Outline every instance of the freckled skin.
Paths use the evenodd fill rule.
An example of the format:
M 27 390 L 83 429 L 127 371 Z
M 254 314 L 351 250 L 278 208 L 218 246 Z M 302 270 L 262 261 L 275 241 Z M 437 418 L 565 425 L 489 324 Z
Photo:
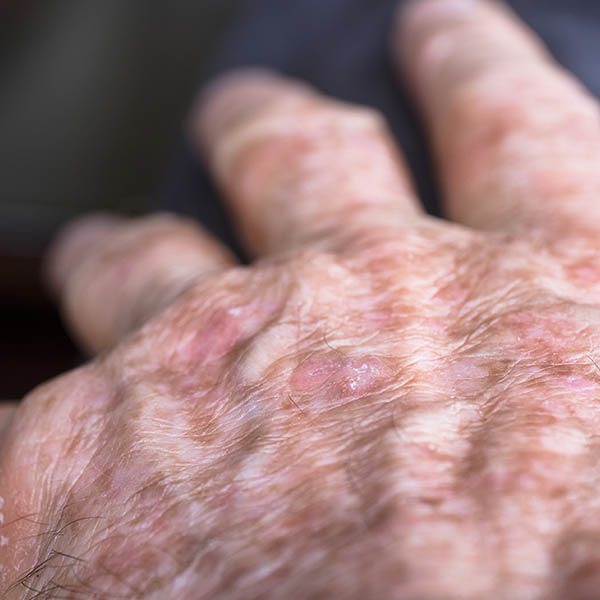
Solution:
M 47 460 L 60 456 L 43 491 L 16 507 L 9 489 L 25 486 L 5 477 L 31 467 L 27 454 L 5 451 L 0 478 L 7 520 L 41 512 L 52 528 L 66 531 L 42 545 L 40 559 L 57 551 L 84 557 L 87 563 L 65 569 L 65 575 L 121 593 L 130 585 L 147 593 L 179 574 L 182 598 L 201 588 L 201 597 L 234 598 L 269 588 L 271 597 L 283 598 L 312 572 L 309 588 L 353 598 L 366 589 L 408 598 L 415 590 L 434 595 L 448 584 L 457 570 L 472 579 L 472 595 L 510 592 L 527 599 L 525 580 L 543 580 L 565 533 L 564 516 L 573 524 L 595 512 L 595 447 L 590 425 L 599 415 L 600 373 L 588 356 L 588 341 L 600 335 L 600 312 L 553 298 L 551 291 L 531 302 L 526 279 L 508 304 L 499 288 L 475 326 L 446 307 L 455 305 L 455 296 L 442 301 L 432 273 L 443 282 L 449 277 L 439 266 L 423 271 L 419 265 L 397 264 L 395 275 L 365 272 L 353 266 L 386 250 L 376 244 L 356 262 L 351 253 L 330 258 L 354 284 L 348 291 L 327 280 L 325 263 L 302 284 L 319 291 L 322 301 L 298 318 L 306 289 L 282 273 L 272 277 L 272 266 L 257 267 L 255 278 L 278 282 L 248 287 L 245 273 L 229 280 L 230 304 L 217 292 L 205 324 L 189 332 L 207 288 L 201 283 L 107 357 L 32 394 L 18 419 L 15 431 L 26 431 L 38 457 L 57 444 Z M 286 350 L 262 366 L 268 377 L 249 383 L 247 373 L 248 339 L 256 346 L 273 325 L 273 319 L 294 324 L 277 343 Z M 405 286 L 428 290 L 415 317 L 398 320 L 395 288 Z M 26 521 L 26 527 L 8 524 L 3 530 L 12 551 L 25 555 L 39 526 Z M 91 403 L 82 398 L 62 399 L 76 376 L 95 381 L 98 397 Z M 46 442 L 54 419 L 80 420 L 79 432 Z M 328 548 L 327 579 L 322 578 L 308 560 L 319 547 Z M 38 414 L 33 405 L 49 393 L 62 408 Z M 349 565 L 362 574 L 356 592 L 343 581 Z M 293 556 L 294 572 L 276 559 L 282 543 Z M 375 335 L 360 324 L 369 317 L 370 304 L 381 327 Z M 366 304 L 361 290 L 379 286 L 381 276 L 387 285 Z M 145 358 L 155 347 L 159 338 L 164 359 L 147 363 Z M 517 549 L 525 546 L 534 570 L 523 568 Z M 442 321 L 443 328 L 422 329 L 422 316 Z M 526 531 L 515 531 L 514 510 L 529 522 Z M 440 228 L 435 245 L 445 250 L 452 242 Z M 108 365 L 121 383 L 105 385 Z M 27 485 L 39 487 L 39 474 L 31 473 Z M 274 571 L 259 576 L 261 564 L 269 564 Z M 376 563 L 366 557 L 388 548 Z M 216 331 L 219 343 L 203 345 Z M 244 594 L 235 590 L 239 581 L 246 581 Z M 179 559 L 165 561 L 165 548 Z M 135 376 L 141 368 L 147 374 L 144 382 Z M 324 314 L 333 328 L 322 328 Z M 488 532 L 482 539 L 473 528 Z
M 93 220 L 54 249 L 51 277 L 78 338 L 97 355 L 87 364 L 32 391 L 17 408 L 0 413 L 0 594 L 3 598 L 141 598 L 149 600 L 320 600 L 592 600 L 600 589 L 600 330 L 598 168 L 590 160 L 600 145 L 597 106 L 545 58 L 537 43 L 495 3 L 420 0 L 405 17 L 401 55 L 426 115 L 438 157 L 450 216 L 463 225 L 432 219 L 420 213 L 399 155 L 377 114 L 323 98 L 306 86 L 264 73 L 237 74 L 237 83 L 220 82 L 192 125 L 249 249 L 257 255 L 251 267 L 236 266 L 223 248 L 187 221 L 161 215 L 126 225 Z

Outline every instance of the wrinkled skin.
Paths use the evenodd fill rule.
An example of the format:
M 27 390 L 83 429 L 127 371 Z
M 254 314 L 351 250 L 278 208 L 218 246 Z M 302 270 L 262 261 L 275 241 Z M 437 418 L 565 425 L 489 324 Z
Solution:
M 326 99 L 301 84 L 260 72 L 239 74 L 217 84 L 200 103 L 190 126 L 227 198 L 243 239 L 258 259 L 249 267 L 234 266 L 227 252 L 194 225 L 162 214 L 136 223 L 94 217 L 71 226 L 58 241 L 50 259 L 50 274 L 75 334 L 97 358 L 34 391 L 14 410 L 0 412 L 0 582 L 7 598 L 349 599 L 394 598 L 410 600 L 553 599 L 589 600 L 600 595 L 600 266 L 597 259 L 600 128 L 596 103 L 546 57 L 538 42 L 499 8 L 486 4 L 430 0 L 417 3 L 399 20 L 399 55 L 431 132 L 451 223 L 423 216 L 399 158 L 378 115 Z

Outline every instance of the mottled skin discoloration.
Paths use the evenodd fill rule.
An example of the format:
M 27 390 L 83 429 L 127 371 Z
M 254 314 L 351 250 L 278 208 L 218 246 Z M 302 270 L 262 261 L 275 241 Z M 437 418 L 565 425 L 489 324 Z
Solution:
M 40 515 L 44 515 L 38 561 L 58 551 L 86 560 L 79 563 L 57 555 L 39 582 L 59 577 L 64 585 L 88 585 L 126 595 L 131 588 L 158 598 L 165 593 L 216 598 L 287 597 L 295 591 L 338 596 L 454 597 L 447 592 L 458 573 L 468 581 L 468 597 L 531 598 L 556 577 L 557 567 L 573 572 L 599 556 L 568 539 L 596 513 L 600 373 L 592 360 L 599 346 L 599 309 L 554 297 L 550 290 L 535 289 L 528 277 L 516 281 L 506 249 L 493 267 L 495 282 L 513 281 L 509 289 L 485 283 L 486 275 L 468 278 L 465 270 L 479 268 L 477 257 L 462 265 L 445 261 L 451 241 L 428 231 L 415 241 L 431 256 L 429 269 L 388 256 L 395 269 L 371 272 L 362 268 L 368 254 L 315 255 L 298 282 L 287 260 L 254 268 L 252 288 L 246 270 L 192 286 L 176 303 L 103 358 L 32 393 L 21 410 L 3 456 L 1 489 L 31 490 L 18 500 L 7 491 L 5 512 L 9 521 L 29 513 L 37 518 L 2 528 L 25 567 Z M 444 296 L 453 272 L 462 273 L 450 298 Z M 407 289 L 421 296 L 419 306 L 406 302 Z M 385 245 L 372 244 L 368 252 L 386 257 Z M 256 350 L 266 345 L 258 373 Z M 324 273 L 338 269 L 341 277 L 330 280 Z
M 572 142 L 592 151 L 600 142 L 595 105 L 546 61 L 537 44 L 499 9 L 478 1 L 422 0 L 404 17 L 405 39 L 416 65 L 406 65 L 432 131 L 452 217 L 479 230 L 422 216 L 405 172 L 380 118 L 371 111 L 328 101 L 305 86 L 263 73 L 240 75 L 215 89 L 192 124 L 247 244 L 258 257 L 250 267 L 234 266 L 226 251 L 190 223 L 162 215 L 133 224 L 93 220 L 78 226 L 54 247 L 51 275 L 74 331 L 97 358 L 32 392 L 17 409 L 0 412 L 0 586 L 6 598 L 282 599 L 521 600 L 591 600 L 600 590 L 600 443 L 600 264 L 597 259 L 599 222 L 593 210 L 582 220 L 583 207 L 597 207 L 596 175 L 590 174 L 588 157 L 567 157 Z M 510 89 L 532 68 L 520 98 Z M 548 99 L 543 115 L 530 103 Z

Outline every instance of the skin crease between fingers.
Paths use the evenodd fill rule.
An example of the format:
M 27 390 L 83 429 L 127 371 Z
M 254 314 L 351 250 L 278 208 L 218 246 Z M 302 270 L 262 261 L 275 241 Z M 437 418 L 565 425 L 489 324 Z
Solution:
M 70 277 L 55 276 L 64 303 L 80 338 L 101 353 L 87 364 L 34 390 L 21 404 L 0 441 L 0 586 L 5 598 L 359 599 L 454 600 L 590 600 L 600 587 L 599 427 L 600 423 L 600 269 L 595 258 L 598 225 L 551 218 L 543 228 L 477 230 L 419 215 L 403 195 L 411 194 L 376 116 L 337 105 L 269 75 L 261 85 L 275 89 L 258 112 L 228 109 L 227 89 L 250 100 L 252 79 L 233 80 L 205 102 L 204 115 L 221 106 L 227 122 L 213 138 L 204 130 L 203 148 L 230 203 L 242 235 L 260 256 L 251 267 L 232 266 L 212 242 L 175 219 L 164 217 L 107 234 L 96 246 L 67 253 Z M 157 262 L 149 240 L 158 236 L 163 248 L 185 253 L 186 269 L 176 272 Z M 93 314 L 104 307 L 116 322 L 111 339 L 97 338 Z M 400 206 L 395 214 L 385 194 L 367 193 L 370 180 L 378 191 L 393 187 Z M 154 265 L 153 277 L 126 278 L 140 265 Z M 344 202 L 321 200 L 342 181 Z M 509 138 L 506 152 L 494 148 L 488 155 L 513 158 L 514 140 Z M 214 258 L 193 270 L 196 251 Z M 298 168 L 280 175 L 280 156 Z M 93 294 L 86 294 L 82 281 L 101 281 Z M 285 199 L 305 196 L 319 199 L 285 205 Z M 375 161 L 359 159 L 348 139 Z M 325 115 L 330 137 L 318 137 Z M 505 186 L 484 188 L 503 198 Z M 263 222 L 252 211 L 274 211 Z M 320 171 L 324 159 L 332 161 L 329 173 Z M 125 295 L 118 296 L 121 281 L 129 281 Z M 143 315 L 132 314 L 141 299 Z

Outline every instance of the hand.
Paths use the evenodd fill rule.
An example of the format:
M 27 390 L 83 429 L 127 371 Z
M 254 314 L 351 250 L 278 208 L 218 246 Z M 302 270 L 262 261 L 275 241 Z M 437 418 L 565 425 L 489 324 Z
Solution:
M 97 358 L 31 393 L 10 420 L 0 453 L 0 578 L 6 598 L 349 599 L 591 599 L 600 590 L 600 403 L 600 266 L 597 253 L 600 224 L 600 131 L 597 103 L 549 59 L 537 40 L 499 6 L 482 2 L 427 0 L 413 4 L 400 20 L 402 47 L 396 49 L 426 119 L 438 163 L 450 223 L 424 216 L 381 118 L 372 112 L 326 99 L 302 84 L 262 72 L 241 73 L 215 84 L 194 114 L 193 130 L 230 205 L 244 241 L 258 259 L 251 267 L 234 266 L 228 253 L 195 225 L 170 216 L 157 216 L 135 222 L 93 218 L 70 227 L 55 247 L 50 269 L 73 331 Z

